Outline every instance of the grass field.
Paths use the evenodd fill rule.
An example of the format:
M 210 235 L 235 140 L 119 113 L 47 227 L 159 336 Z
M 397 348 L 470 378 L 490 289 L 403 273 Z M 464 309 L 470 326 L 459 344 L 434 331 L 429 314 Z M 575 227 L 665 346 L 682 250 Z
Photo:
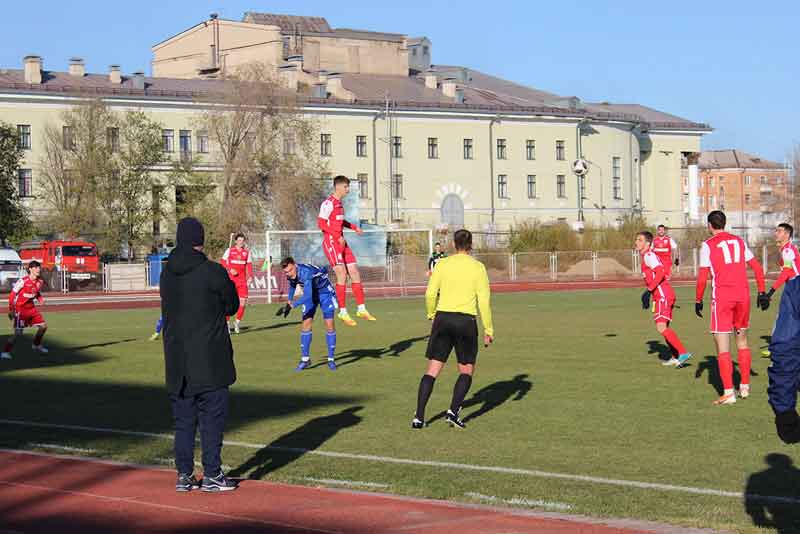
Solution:
M 339 326 L 338 371 L 330 372 L 324 365 L 324 337 L 320 318 L 313 347 L 319 367 L 300 373 L 292 372 L 298 358 L 298 316 L 275 320 L 273 307 L 251 306 L 244 324 L 252 326 L 234 339 L 238 380 L 232 389 L 231 416 L 222 457 L 232 474 L 305 484 L 349 485 L 356 488 L 463 501 L 503 503 L 598 516 L 625 517 L 746 532 L 776 531 L 753 526 L 773 514 L 781 533 L 800 523 L 800 505 L 742 499 L 741 492 L 800 499 L 800 471 L 791 464 L 798 452 L 777 440 L 766 396 L 768 360 L 759 358 L 776 311 L 753 311 L 751 343 L 754 355 L 752 398 L 727 407 L 712 407 L 719 385 L 712 339 L 705 333 L 708 320 L 694 317 L 691 288 L 681 288 L 674 327 L 694 355 L 689 367 L 678 370 L 659 366 L 659 353 L 665 350 L 648 314 L 639 308 L 639 289 L 505 294 L 493 297 L 497 342 L 479 356 L 476 377 L 464 410 L 469 428 L 463 431 L 448 428 L 440 418 L 420 432 L 410 429 L 429 326 L 421 298 L 370 302 L 370 309 L 380 321 L 351 328 Z M 158 312 L 152 310 L 47 313 L 49 356 L 33 354 L 28 340 L 19 344 L 13 360 L 0 362 L 0 412 L 5 420 L 116 429 L 128 432 L 170 433 L 171 419 L 163 381 L 162 345 L 147 341 Z M 0 427 L 0 446 L 60 451 L 69 446 L 81 454 L 144 463 L 167 463 L 171 457 L 171 441 L 153 436 L 2 423 Z M 429 407 L 428 420 L 448 406 L 456 371 L 452 361 L 438 380 Z M 685 488 L 649 487 L 628 482 L 663 484 Z

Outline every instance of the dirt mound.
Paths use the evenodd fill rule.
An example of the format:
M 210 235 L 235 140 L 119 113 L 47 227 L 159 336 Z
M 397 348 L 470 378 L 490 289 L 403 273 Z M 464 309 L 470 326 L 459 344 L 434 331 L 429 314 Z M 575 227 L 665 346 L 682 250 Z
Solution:
M 618 274 L 631 275 L 632 271 L 613 258 L 597 258 L 597 271 L 598 275 L 607 275 Z M 566 275 L 581 276 L 593 276 L 593 261 L 589 259 L 578 262 L 569 268 L 565 273 Z

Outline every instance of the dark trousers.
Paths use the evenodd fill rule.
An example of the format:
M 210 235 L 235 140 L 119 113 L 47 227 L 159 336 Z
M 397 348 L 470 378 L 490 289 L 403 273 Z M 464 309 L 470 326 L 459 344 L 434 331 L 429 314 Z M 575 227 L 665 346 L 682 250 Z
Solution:
M 227 387 L 191 396 L 170 394 L 175 427 L 174 447 L 176 468 L 180 474 L 191 474 L 194 470 L 194 451 L 197 428 L 199 422 L 204 476 L 215 477 L 221 472 L 221 453 L 223 434 L 229 406 L 229 391 Z
M 768 389 L 768 399 L 776 414 L 786 412 L 795 409 L 798 391 L 800 387 L 800 276 L 786 282 L 780 301 L 779 310 L 773 330 L 769 347 L 772 363 L 768 369 L 769 384 Z

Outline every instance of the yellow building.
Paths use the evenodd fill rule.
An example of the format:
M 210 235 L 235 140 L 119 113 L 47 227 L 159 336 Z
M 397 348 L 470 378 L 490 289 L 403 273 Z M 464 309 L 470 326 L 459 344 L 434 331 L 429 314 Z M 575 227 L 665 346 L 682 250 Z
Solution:
M 88 97 L 102 97 L 114 110 L 141 109 L 163 124 L 165 149 L 173 158 L 192 151 L 213 172 L 213 148 L 195 126 L 199 95 L 225 87 L 218 77 L 246 62 L 256 60 L 271 64 L 286 85 L 305 94 L 301 108 L 320 124 L 320 151 L 332 173 L 348 175 L 359 184 L 359 219 L 379 224 L 402 222 L 415 226 L 462 225 L 478 230 L 501 228 L 526 220 L 561 221 L 579 225 L 582 220 L 613 223 L 626 214 L 639 212 L 655 223 L 679 226 L 683 221 L 681 173 L 695 173 L 701 138 L 710 127 L 642 106 L 586 102 L 537 90 L 462 67 L 431 65 L 431 40 L 402 35 L 330 28 L 324 19 L 248 13 L 241 22 L 209 19 L 154 46 L 151 78 L 142 74 L 122 75 L 119 66 L 112 66 L 107 74 L 87 74 L 80 59 L 73 59 L 68 72 L 47 71 L 41 57 L 27 56 L 22 69 L 0 69 L 0 120 L 18 126 L 25 148 L 25 165 L 20 174 L 20 189 L 27 202 L 38 209 L 37 167 L 45 124 L 60 121 L 59 112 Z M 584 158 L 589 172 L 581 179 L 573 173 L 573 161 Z

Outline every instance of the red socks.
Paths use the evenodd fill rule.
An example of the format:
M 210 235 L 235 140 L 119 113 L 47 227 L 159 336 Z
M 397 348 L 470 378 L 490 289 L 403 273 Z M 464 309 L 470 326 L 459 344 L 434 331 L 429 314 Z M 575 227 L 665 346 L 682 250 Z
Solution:
M 667 343 L 678 351 L 679 355 L 685 353 L 686 351 L 684 347 L 676 333 L 670 328 L 668 328 L 662 332 L 662 334 Z
M 750 349 L 749 348 L 745 349 L 739 349 L 737 355 L 739 367 L 741 378 L 740 385 L 749 385 L 750 378 L 751 362 L 752 361 Z
M 357 305 L 364 305 L 365 301 L 364 293 L 362 283 L 355 283 L 355 282 L 351 284 L 352 289 Z
M 237 312 L 236 317 L 236 319 L 240 321 L 243 319 L 245 311 L 246 306 L 244 305 L 240 305 Z
M 726 352 L 718 354 L 718 367 L 724 390 L 731 390 L 734 388 L 733 383 L 733 365 L 730 352 Z M 749 371 L 749 365 L 748 367 L 748 373 Z
M 336 291 L 337 301 L 340 309 L 346 308 L 346 285 L 342 284 L 336 284 Z

